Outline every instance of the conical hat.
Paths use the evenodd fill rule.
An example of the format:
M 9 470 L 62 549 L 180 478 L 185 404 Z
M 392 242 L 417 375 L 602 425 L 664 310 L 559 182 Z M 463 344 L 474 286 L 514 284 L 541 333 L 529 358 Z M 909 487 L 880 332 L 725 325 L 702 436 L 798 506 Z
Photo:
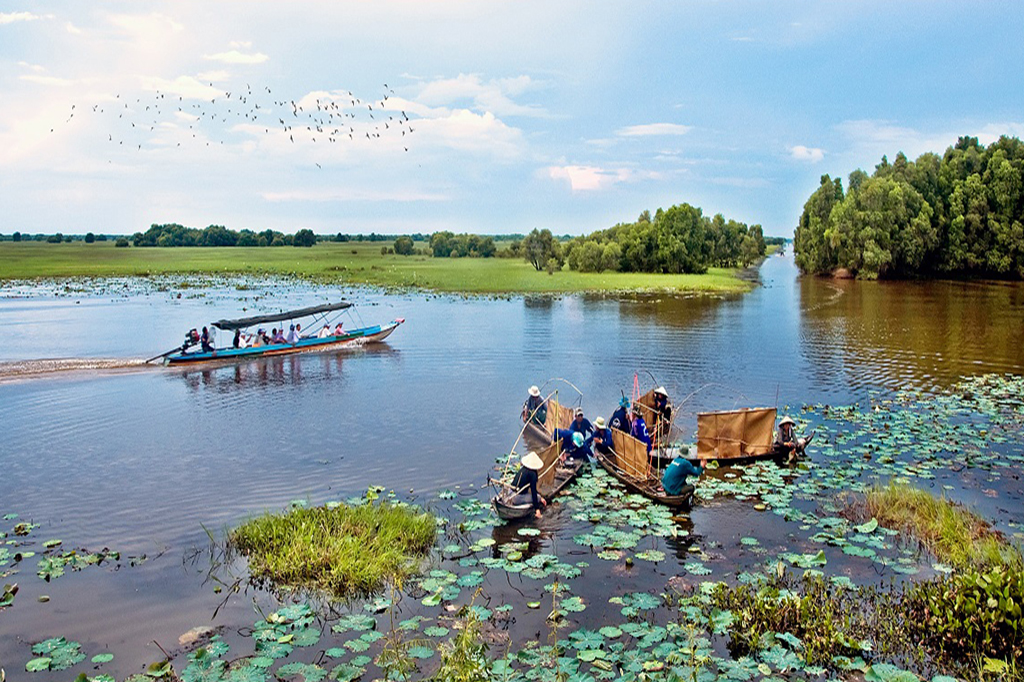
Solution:
M 539 456 L 531 450 L 521 461 L 522 466 L 534 470 L 540 470 L 543 466 L 543 462 Z

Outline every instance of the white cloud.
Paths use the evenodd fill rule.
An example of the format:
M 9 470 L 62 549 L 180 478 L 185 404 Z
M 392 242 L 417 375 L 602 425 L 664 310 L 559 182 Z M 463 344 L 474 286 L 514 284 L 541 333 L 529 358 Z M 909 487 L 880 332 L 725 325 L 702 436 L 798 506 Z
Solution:
M 82 30 L 69 21 L 65 23 L 65 28 L 68 33 L 76 35 L 84 34 Z
M 52 18 L 52 15 L 38 15 L 25 11 L 17 11 L 8 13 L 0 12 L 0 25 L 44 19 L 48 19 Z
M 410 138 L 410 144 L 423 145 L 436 145 L 458 150 L 491 155 L 500 159 L 509 160 L 520 156 L 525 148 L 521 130 L 509 126 L 489 112 L 478 114 L 465 109 L 458 109 L 443 117 L 414 120 L 415 125 L 410 125 L 415 137 Z
M 234 49 L 249 49 L 252 45 L 252 41 L 231 41 L 229 44 L 230 47 Z
M 161 14 L 155 13 L 148 15 L 112 15 L 109 19 L 111 23 L 134 36 L 138 41 L 148 41 L 164 36 L 169 32 L 179 32 L 185 29 L 183 25 L 171 18 Z
M 266 54 L 260 53 L 244 53 L 233 49 L 228 51 L 219 53 L 204 55 L 205 59 L 231 64 L 260 64 L 270 59 Z
M 658 173 L 646 172 L 639 172 L 629 168 L 603 168 L 595 166 L 565 165 L 563 166 L 551 166 L 545 169 L 549 178 L 557 180 L 568 180 L 572 191 L 577 192 L 605 190 L 616 184 L 643 179 L 655 179 L 659 177 Z
M 66 79 L 50 76 L 30 74 L 18 76 L 20 80 L 31 82 L 43 85 L 65 87 L 73 84 L 74 81 Z
M 211 82 L 224 81 L 230 79 L 231 73 L 225 70 L 214 70 L 197 73 L 196 78 L 201 81 Z
M 813 148 L 802 145 L 797 145 L 789 148 L 790 154 L 793 159 L 800 161 L 804 161 L 812 163 L 816 163 L 822 160 L 825 154 L 824 150 L 820 148 Z
M 525 75 L 512 78 L 483 80 L 477 74 L 460 74 L 454 78 L 442 78 L 423 84 L 415 99 L 427 105 L 451 105 L 469 101 L 472 109 L 501 116 L 521 116 L 544 117 L 548 115 L 543 108 L 531 105 L 520 105 L 512 100 L 510 96 L 517 96 L 543 85 Z
M 1013 137 L 1024 138 L 1024 122 L 1004 122 L 1000 123 L 990 123 L 984 126 L 978 133 L 979 142 L 988 145 L 998 140 L 1000 136 L 1004 135 Z M 949 144 L 955 142 L 954 138 L 950 137 Z M 937 153 L 942 150 L 936 150 Z
M 679 135 L 683 135 L 692 130 L 692 126 L 669 123 L 653 123 L 639 125 L 629 126 L 619 129 L 615 134 L 625 137 L 652 136 Z
M 43 72 L 46 70 L 44 66 L 29 63 L 24 61 L 20 61 L 16 63 L 22 67 L 33 71 L 39 73 Z

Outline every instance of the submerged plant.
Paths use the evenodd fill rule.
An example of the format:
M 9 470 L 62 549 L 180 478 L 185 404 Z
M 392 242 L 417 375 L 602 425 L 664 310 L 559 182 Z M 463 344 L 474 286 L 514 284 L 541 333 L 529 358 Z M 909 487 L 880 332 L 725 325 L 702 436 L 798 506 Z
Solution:
M 379 502 L 353 506 L 343 505 L 307 509 L 295 508 L 284 514 L 268 514 L 251 520 L 231 531 L 227 541 L 249 559 L 250 571 L 254 577 L 266 578 L 278 585 L 309 587 L 326 590 L 336 595 L 369 594 L 383 587 L 386 581 L 400 579 L 414 573 L 417 557 L 426 553 L 433 544 L 437 532 L 434 516 L 407 505 Z

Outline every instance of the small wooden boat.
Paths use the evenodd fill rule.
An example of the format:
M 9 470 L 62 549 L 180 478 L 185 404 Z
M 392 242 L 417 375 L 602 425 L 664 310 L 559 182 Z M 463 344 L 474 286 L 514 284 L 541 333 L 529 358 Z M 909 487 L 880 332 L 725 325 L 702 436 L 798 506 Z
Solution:
M 354 329 L 321 337 L 301 337 L 294 343 L 277 343 L 268 345 L 235 347 L 231 346 L 215 348 L 209 351 L 190 351 L 199 341 L 194 337 L 187 337 L 186 342 L 179 348 L 152 359 L 162 358 L 165 365 L 175 366 L 214 362 L 243 360 L 251 358 L 309 352 L 323 352 L 382 341 L 388 337 L 405 319 L 398 318 L 386 324 Z M 210 325 L 224 331 L 240 331 L 266 324 L 310 318 L 314 321 L 310 328 L 326 323 L 329 327 L 333 321 L 327 318 L 328 313 L 345 310 L 351 307 L 351 303 L 339 302 L 277 313 L 230 320 L 219 320 Z
M 647 452 L 646 444 L 624 432 L 612 429 L 613 452 L 609 454 L 595 453 L 599 463 L 628 489 L 656 502 L 672 507 L 690 508 L 695 489 L 693 485 L 686 485 L 679 495 L 668 495 L 661 486 L 661 469 L 653 466 Z
M 574 418 L 574 409 L 560 404 L 553 394 L 544 401 L 547 407 L 546 417 L 543 424 L 539 424 L 531 415 L 525 415 L 526 419 L 524 426 L 523 435 L 533 441 L 545 445 L 553 441 L 555 430 L 560 428 L 565 429 L 569 428 Z
M 559 457 L 561 453 L 560 442 L 555 441 L 537 454 L 544 464 L 539 473 L 537 489 L 539 494 L 549 501 L 574 479 L 586 462 L 582 460 L 568 459 L 563 466 L 559 464 Z M 500 491 L 493 499 L 492 504 L 500 519 L 509 521 L 527 518 L 535 514 L 529 489 L 517 490 L 505 484 Z

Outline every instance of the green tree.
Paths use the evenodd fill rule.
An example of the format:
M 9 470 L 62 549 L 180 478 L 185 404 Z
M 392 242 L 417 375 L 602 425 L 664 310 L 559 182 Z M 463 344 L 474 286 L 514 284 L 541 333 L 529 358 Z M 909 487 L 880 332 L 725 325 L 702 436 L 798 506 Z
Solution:
M 309 229 L 304 228 L 297 231 L 292 239 L 292 245 L 296 247 L 313 247 L 316 243 L 316 235 Z
M 531 233 L 525 236 L 522 242 L 522 248 L 525 260 L 530 263 L 539 271 L 548 266 L 550 260 L 557 263 L 557 269 L 562 268 L 563 260 L 561 245 L 548 229 L 539 230 L 535 228 Z
M 94 243 L 96 239 L 94 233 L 90 232 L 87 232 L 84 238 L 85 243 L 90 243 L 88 244 Z
M 12 241 L 16 242 L 20 242 L 22 239 L 22 234 L 18 231 L 17 231 L 13 233 L 12 237 Z
M 407 236 L 400 236 L 395 239 L 393 247 L 394 253 L 400 255 L 412 255 L 414 251 L 414 243 L 412 238 Z

